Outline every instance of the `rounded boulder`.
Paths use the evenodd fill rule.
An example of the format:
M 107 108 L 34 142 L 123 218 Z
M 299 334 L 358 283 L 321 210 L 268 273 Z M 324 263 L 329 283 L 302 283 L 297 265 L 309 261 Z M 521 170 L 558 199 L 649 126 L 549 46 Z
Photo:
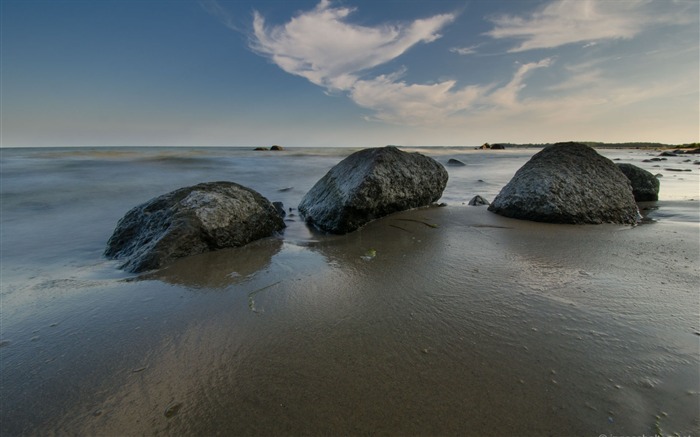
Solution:
M 136 273 L 159 268 L 176 259 L 191 255 L 229 247 L 239 247 L 255 240 L 270 236 L 285 227 L 283 220 L 271 203 L 256 191 L 231 182 L 212 182 L 179 189 L 155 198 L 130 210 L 119 222 L 107 245 L 105 257 L 122 261 L 120 268 Z
M 409 153 L 392 146 L 366 149 L 353 153 L 335 166 L 322 178 L 313 187 L 304 197 L 298 207 L 300 213 L 306 222 L 326 232 L 337 234 L 343 234 L 354 231 L 368 222 L 395 212 L 430 205 L 440 198 L 448 180 L 448 174 L 444 167 L 436 161 L 419 153 Z
M 625 163 L 618 163 L 617 166 L 630 181 L 632 188 L 634 197 L 637 202 L 646 201 L 654 201 L 658 200 L 658 195 L 660 187 L 660 182 L 655 175 L 643 169 L 631 164 Z
M 538 152 L 522 167 L 517 171 L 511 180 L 496 197 L 488 209 L 500 215 L 513 218 L 543 222 L 578 224 L 593 224 L 608 223 L 635 224 L 639 216 L 630 181 L 612 161 L 600 155 L 590 147 L 583 144 L 570 142 L 554 144 Z

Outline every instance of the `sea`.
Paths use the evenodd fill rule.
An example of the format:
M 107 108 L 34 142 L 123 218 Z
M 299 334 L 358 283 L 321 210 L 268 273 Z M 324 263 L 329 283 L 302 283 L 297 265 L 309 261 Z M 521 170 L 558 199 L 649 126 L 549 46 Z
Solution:
M 77 147 L 73 148 L 5 148 L 0 151 L 0 193 L 2 197 L 0 226 L 3 297 L 36 281 L 86 274 L 97 269 L 103 275 L 114 266 L 102 257 L 106 242 L 120 219 L 128 210 L 152 198 L 182 187 L 210 181 L 232 181 L 256 190 L 271 201 L 282 202 L 288 212 L 287 225 L 283 238 L 294 239 L 314 238 L 302 221 L 295 219 L 295 209 L 306 192 L 332 167 L 357 149 L 341 148 L 290 148 L 285 151 L 255 151 L 250 148 L 163 147 L 143 148 L 124 147 L 96 148 Z M 425 154 L 444 164 L 449 174 L 449 180 L 440 202 L 453 206 L 464 206 L 477 194 L 491 201 L 513 175 L 538 149 L 476 150 L 472 147 L 428 147 L 403 149 Z M 653 205 L 652 216 L 659 220 L 674 220 L 698 223 L 698 200 L 700 196 L 700 155 L 682 155 L 678 157 L 658 158 L 659 152 L 654 150 L 602 149 L 599 153 L 618 162 L 632 163 L 659 176 L 661 183 L 659 201 Z M 447 165 L 448 159 L 457 159 L 466 165 L 460 166 Z M 643 162 L 652 158 L 665 159 L 660 161 Z
M 108 330 L 129 317 L 126 312 L 138 307 L 140 316 L 147 317 L 154 303 L 142 303 L 125 287 L 107 296 L 104 284 L 125 284 L 136 277 L 118 269 L 117 263 L 103 258 L 106 243 L 120 218 L 133 207 L 178 188 L 210 181 L 232 181 L 256 190 L 271 201 L 282 202 L 287 213 L 286 228 L 280 238 L 285 242 L 302 244 L 319 237 L 298 217 L 296 209 L 304 194 L 337 163 L 359 148 L 288 148 L 283 151 L 255 151 L 251 148 L 229 147 L 59 147 L 53 148 L 0 148 L 0 347 L 4 421 L 12 414 L 15 418 L 5 430 L 11 434 L 36 430 L 37 421 L 56 415 L 59 407 L 47 407 L 41 399 L 27 400 L 21 396 L 23 384 L 30 387 L 32 393 L 41 393 L 42 383 L 54 387 L 61 378 L 60 367 L 33 373 L 29 370 L 41 360 L 61 360 L 59 351 L 42 343 L 52 337 L 51 330 L 62 333 L 55 338 L 68 343 L 75 332 L 84 333 L 90 323 L 97 323 L 100 342 L 122 333 Z M 700 155 L 683 154 L 661 158 L 659 150 L 637 149 L 598 149 L 599 153 L 614 161 L 634 164 L 657 175 L 661 183 L 659 201 L 640 204 L 646 227 L 656 222 L 675 223 L 696 231 L 700 224 Z M 450 208 L 474 208 L 466 205 L 476 194 L 491 201 L 514 174 L 539 148 L 514 148 L 503 150 L 477 150 L 473 147 L 424 147 L 402 149 L 425 154 L 445 165 L 450 178 L 440 201 Z M 464 166 L 448 165 L 450 159 L 460 160 Z M 84 340 L 87 349 L 80 352 L 90 356 L 90 341 Z M 127 339 L 114 340 L 123 348 Z M 101 322 L 93 320 L 99 314 Z M 52 350 L 45 356 L 42 350 Z

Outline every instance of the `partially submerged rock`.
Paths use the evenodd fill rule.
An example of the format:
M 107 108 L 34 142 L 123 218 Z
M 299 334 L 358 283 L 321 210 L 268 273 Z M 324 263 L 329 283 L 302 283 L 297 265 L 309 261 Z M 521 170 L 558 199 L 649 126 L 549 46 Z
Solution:
M 447 165 L 454 166 L 464 166 L 467 164 L 457 159 L 451 158 L 447 161 Z
M 637 202 L 646 201 L 654 201 L 658 200 L 658 196 L 660 185 L 660 183 L 656 176 L 645 170 L 631 164 L 625 163 L 618 163 L 617 166 L 630 181 L 632 188 L 634 197 Z
M 501 191 L 489 207 L 490 211 L 508 217 L 543 222 L 581 224 L 615 223 L 632 224 L 637 223 L 638 211 L 629 180 L 615 164 L 586 145 L 578 143 L 558 143 L 544 149 L 533 156 L 524 166 L 519 169 L 511 180 Z
M 231 182 L 212 182 L 179 189 L 153 199 L 130 210 L 119 222 L 107 245 L 104 256 L 124 262 L 120 267 L 131 272 L 139 272 L 159 268 L 175 259 L 191 255 L 228 247 L 238 247 L 258 239 L 270 236 L 284 228 L 284 222 L 272 204 L 265 198 L 253 190 Z
M 480 195 L 475 195 L 468 203 L 469 206 L 480 206 L 489 205 L 490 203 Z
M 380 148 L 365 149 L 352 154 L 331 169 L 303 198 L 298 208 L 303 218 L 310 224 L 326 232 L 342 234 L 354 231 L 370 221 L 395 212 L 428 205 L 440 199 L 447 182 L 448 174 L 444 167 L 433 159 L 417 153 L 408 153 L 391 146 Z

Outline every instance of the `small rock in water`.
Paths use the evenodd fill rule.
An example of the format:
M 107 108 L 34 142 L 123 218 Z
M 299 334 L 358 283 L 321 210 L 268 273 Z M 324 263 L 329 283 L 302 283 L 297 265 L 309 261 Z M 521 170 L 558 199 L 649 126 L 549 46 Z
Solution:
M 164 411 L 164 415 L 166 418 L 170 418 L 174 416 L 179 412 L 183 405 L 183 403 L 181 402 L 172 402 L 172 403 L 168 405 Z
M 473 206 L 477 206 L 490 205 L 490 202 L 489 202 L 481 196 L 479 195 L 475 195 L 468 203 L 468 205 Z
M 451 158 L 447 161 L 447 165 L 454 166 L 464 166 L 467 164 L 457 159 Z

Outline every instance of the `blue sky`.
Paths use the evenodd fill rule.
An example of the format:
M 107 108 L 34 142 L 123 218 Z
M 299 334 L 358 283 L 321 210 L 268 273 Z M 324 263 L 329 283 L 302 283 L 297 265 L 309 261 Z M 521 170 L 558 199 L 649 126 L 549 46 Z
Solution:
M 477 145 L 484 142 L 623 141 L 698 142 L 700 135 L 700 3 L 696 0 L 298 0 L 138 0 L 1 0 L 2 146 L 251 146 L 277 144 L 290 146 Z

